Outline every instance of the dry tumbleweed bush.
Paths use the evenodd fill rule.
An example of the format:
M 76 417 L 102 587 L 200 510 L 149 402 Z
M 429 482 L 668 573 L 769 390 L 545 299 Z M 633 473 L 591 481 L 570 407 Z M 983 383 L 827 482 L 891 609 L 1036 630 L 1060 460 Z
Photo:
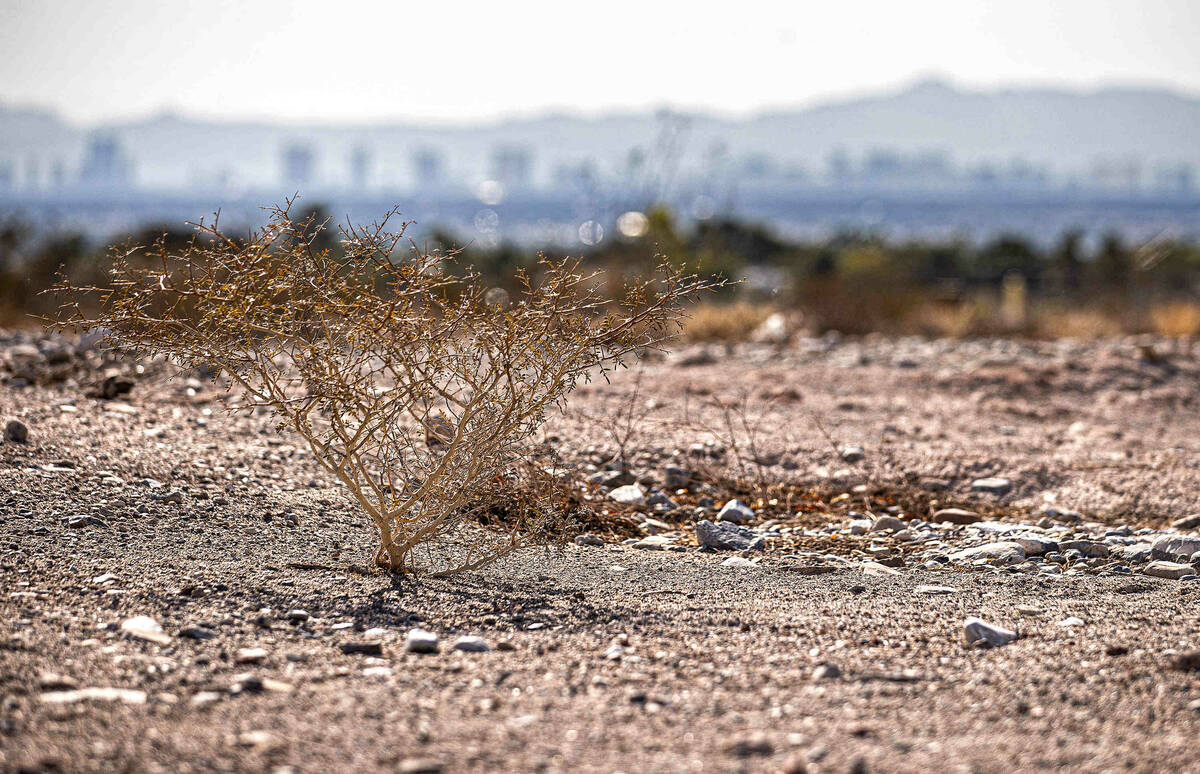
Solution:
M 433 562 L 441 574 L 478 567 L 517 548 L 550 542 L 561 533 L 566 500 L 561 479 L 534 452 L 533 433 L 579 382 L 620 366 L 623 359 L 659 345 L 678 330 L 680 303 L 711 284 L 665 265 L 650 279 L 631 283 L 620 300 L 601 297 L 595 275 L 582 274 L 578 262 L 539 263 L 536 278 L 521 274 L 522 291 L 511 300 L 488 293 L 473 271 L 450 272 L 452 257 L 401 246 L 405 230 L 388 231 L 388 217 L 368 227 L 342 226 L 340 251 L 319 247 L 324 223 L 292 220 L 289 205 L 271 209 L 269 223 L 240 241 L 201 221 L 191 245 L 174 255 L 162 244 L 118 251 L 107 287 L 76 288 L 65 280 L 57 288 L 67 297 L 59 324 L 108 330 L 111 343 L 147 355 L 164 354 L 183 366 L 223 370 L 259 405 L 273 409 L 281 425 L 302 437 L 320 464 L 343 483 L 378 530 L 377 564 L 401 573 Z M 451 550 L 423 551 L 441 542 Z M 89 300 L 101 311 L 86 314 Z

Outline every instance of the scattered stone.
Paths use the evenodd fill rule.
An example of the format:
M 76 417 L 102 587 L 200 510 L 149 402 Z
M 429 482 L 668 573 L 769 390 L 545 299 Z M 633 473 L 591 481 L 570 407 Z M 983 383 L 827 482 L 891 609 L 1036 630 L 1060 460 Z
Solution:
M 1147 575 L 1168 579 L 1177 580 L 1187 576 L 1196 574 L 1196 569 L 1189 564 L 1186 564 L 1160 560 L 1152 562 L 1146 566 L 1143 572 Z
M 997 477 L 988 477 L 986 478 L 977 479 L 971 483 L 971 490 L 975 492 L 993 494 L 999 496 L 1004 495 L 1011 491 L 1012 487 L 1011 481 L 1005 478 Z
M 437 634 L 420 628 L 415 628 L 408 631 L 406 638 L 404 650 L 410 653 L 422 654 L 437 653 L 439 641 Z
M 637 506 L 645 504 L 645 492 L 639 484 L 630 484 L 624 486 L 618 487 L 609 492 L 608 496 L 610 500 L 621 504 Z
M 189 625 L 179 631 L 179 636 L 190 639 L 197 640 L 208 640 L 217 637 L 217 632 L 211 629 L 201 625 Z
M 223 698 L 223 694 L 215 691 L 200 691 L 193 695 L 190 701 L 191 706 L 199 708 L 210 705 L 219 701 Z
M 735 741 L 726 746 L 726 752 L 737 757 L 769 756 L 774 753 L 774 748 L 766 736 L 760 733 L 756 733 L 744 738 Z
M 1200 536 L 1184 535 L 1165 535 L 1152 542 L 1151 554 L 1153 558 L 1174 561 L 1181 557 L 1189 557 L 1194 553 L 1200 550 Z
M 574 542 L 576 545 L 589 547 L 604 547 L 604 541 L 599 537 L 593 534 L 587 533 L 578 535 L 574 538 Z
M 38 679 L 38 685 L 40 690 L 45 691 L 63 691 L 76 689 L 78 685 L 74 679 L 57 673 L 46 672 L 41 674 Z
M 673 544 L 675 539 L 660 535 L 651 535 L 629 544 L 630 548 L 645 550 L 656 550 L 660 551 Z
M 242 664 L 248 664 L 259 663 L 267 659 L 269 654 L 264 648 L 242 648 L 237 651 L 235 655 L 235 663 Z
M 89 515 L 76 515 L 68 518 L 66 524 L 67 528 L 76 529 L 92 526 L 103 528 L 108 526 L 107 522 L 97 517 Z
M 958 593 L 958 589 L 952 587 L 935 585 L 920 585 L 915 590 L 917 594 L 936 595 L 945 595 Z
M 1172 668 L 1180 671 L 1191 672 L 1200 672 L 1200 650 L 1191 650 L 1178 655 L 1174 659 L 1171 664 Z
M 42 693 L 39 698 L 41 702 L 60 704 L 72 704 L 84 701 L 117 702 L 128 704 L 144 704 L 148 696 L 144 691 L 106 687 L 92 687 L 74 690 L 62 691 L 54 691 Z
M 862 564 L 864 574 L 874 576 L 898 576 L 902 574 L 895 569 L 874 561 L 866 560 Z
M 1107 557 L 1110 552 L 1109 546 L 1101 542 L 1086 540 L 1074 540 L 1059 542 L 1058 550 L 1065 553 L 1071 551 L 1079 551 L 1083 556 L 1091 558 L 1100 558 Z
M 477 636 L 461 636 L 452 644 L 452 650 L 477 653 L 490 651 L 490 647 L 484 638 Z
M 956 552 L 950 555 L 951 560 L 962 562 L 967 562 L 979 559 L 985 559 L 999 566 L 1015 564 L 1025 561 L 1025 551 L 1019 543 L 1008 541 L 990 543 Z
M 734 556 L 727 558 L 721 562 L 720 566 L 724 567 L 745 568 L 753 568 L 758 567 L 754 562 L 743 557 Z
M 664 487 L 669 490 L 674 490 L 683 489 L 689 486 L 692 476 L 691 472 L 683 468 L 672 465 L 667 465 L 664 469 Z
M 262 730 L 254 730 L 240 733 L 236 738 L 236 744 L 241 747 L 252 748 L 263 751 L 273 749 L 277 747 L 281 744 L 279 739 L 269 732 Z
M 121 625 L 121 630 L 133 638 L 161 645 L 166 645 L 170 643 L 171 639 L 170 635 L 165 634 L 160 624 L 154 619 L 147 616 L 136 616 L 124 620 Z
M 697 540 L 700 546 L 718 550 L 763 550 L 765 546 L 765 539 L 750 529 L 725 522 L 717 523 L 707 520 L 700 520 L 695 527 Z
M 814 669 L 812 676 L 813 680 L 818 681 L 835 679 L 841 676 L 842 672 L 838 664 L 826 662 L 819 665 Z
M 855 463 L 860 461 L 864 458 L 865 454 L 863 447 L 856 445 L 848 445 L 841 448 L 839 453 L 843 461 L 850 463 Z
M 937 523 L 948 522 L 953 524 L 960 525 L 976 523 L 982 520 L 981 516 L 973 511 L 957 508 L 943 508 L 933 513 L 930 519 L 933 523 Z
M 1085 625 L 1085 621 L 1077 617 L 1072 616 L 1061 620 L 1057 622 L 1057 625 L 1061 627 L 1072 627 Z
M 1191 529 L 1200 528 L 1200 513 L 1185 516 L 1175 520 L 1170 525 L 1177 529 Z
M 339 643 L 338 646 L 342 653 L 350 655 L 382 656 L 383 652 L 382 641 L 375 639 L 366 639 L 368 640 L 351 641 Z M 435 650 L 436 648 L 436 637 L 435 639 Z M 415 652 L 424 652 L 422 651 L 412 651 Z
M 111 374 L 104 378 L 98 388 L 93 394 L 104 399 L 111 400 L 120 396 L 129 394 L 135 385 L 133 379 L 127 376 L 119 374 Z
M 160 503 L 181 505 L 183 502 L 183 493 L 178 490 L 173 490 L 160 494 L 153 494 L 152 496 L 155 501 Z
M 893 516 L 881 516 L 876 518 L 871 527 L 871 531 L 888 531 L 897 532 L 904 529 L 906 525 L 902 520 Z
M 1041 556 L 1059 549 L 1059 544 L 1055 541 L 1041 536 L 1024 534 L 1009 537 L 1010 541 L 1016 543 L 1021 546 L 1027 556 Z
M 1018 637 L 1017 633 L 999 626 L 987 622 L 973 616 L 965 619 L 963 626 L 963 637 L 966 645 L 972 647 L 999 647 L 1015 641 Z
M 297 623 L 301 623 L 309 620 L 310 616 L 307 611 L 300 609 L 293 609 L 288 612 L 287 615 L 288 620 Z
M 16 419 L 10 419 L 5 426 L 5 436 L 6 440 L 16 443 L 24 443 L 28 442 L 29 432 L 28 426 L 20 420 Z
M 727 522 L 735 524 L 744 524 L 754 519 L 756 515 L 754 511 L 740 502 L 739 500 L 734 499 L 725 503 L 718 513 L 717 518 L 718 522 Z

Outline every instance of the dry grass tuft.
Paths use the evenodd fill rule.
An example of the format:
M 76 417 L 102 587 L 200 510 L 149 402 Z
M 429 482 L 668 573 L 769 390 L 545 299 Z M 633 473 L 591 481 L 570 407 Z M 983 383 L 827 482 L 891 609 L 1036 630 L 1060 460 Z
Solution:
M 1192 337 L 1200 333 L 1200 305 L 1190 301 L 1179 301 L 1153 306 L 1148 314 L 1153 331 L 1161 335 L 1173 337 Z
M 775 310 L 769 305 L 738 301 L 730 303 L 701 303 L 691 308 L 688 312 L 683 324 L 683 336 L 686 340 L 694 342 L 725 341 L 747 341 L 753 332 L 758 329 Z

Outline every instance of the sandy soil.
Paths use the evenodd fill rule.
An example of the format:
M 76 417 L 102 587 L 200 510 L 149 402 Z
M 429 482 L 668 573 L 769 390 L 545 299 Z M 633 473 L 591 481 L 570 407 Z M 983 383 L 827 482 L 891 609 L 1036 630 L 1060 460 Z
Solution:
M 268 417 L 232 418 L 221 413 L 222 393 L 202 382 L 135 377 L 133 391 L 112 401 L 85 396 L 109 364 L 78 355 L 58 382 L 25 386 L 14 362 L 12 339 L 0 417 L 23 419 L 30 439 L 0 444 L 0 766 L 9 771 L 566 771 L 589 772 L 1200 771 L 1195 742 L 1200 712 L 1200 663 L 1181 656 L 1200 648 L 1200 583 L 1094 571 L 1056 576 L 901 561 L 896 575 L 863 571 L 864 544 L 845 540 L 848 562 L 813 575 L 797 569 L 788 541 L 772 542 L 753 568 L 721 566 L 725 554 L 636 550 L 620 543 L 530 553 L 452 580 L 396 578 L 365 570 L 371 540 L 364 521 L 288 437 L 276 433 Z M 891 484 L 926 494 L 904 517 L 928 517 L 918 509 L 965 504 L 1006 520 L 1037 517 L 1045 504 L 1082 511 L 1084 521 L 1154 527 L 1197 510 L 1197 359 L 1181 344 L 1137 341 L 1045 345 L 830 339 L 712 352 L 689 351 L 606 385 L 589 385 L 546 435 L 587 474 L 613 456 L 626 434 L 631 477 L 657 484 L 665 465 L 726 467 L 753 455 L 744 472 L 836 492 Z M 746 415 L 762 420 L 752 455 L 725 437 L 711 398 L 748 399 Z M 1016 642 L 987 651 L 963 646 L 961 627 L 970 615 L 1019 631 Z M 438 653 L 406 653 L 405 634 L 416 626 L 440 635 Z M 970 491 L 984 475 L 1009 478 L 1012 491 L 999 497 Z M 481 635 L 492 649 L 480 654 L 450 649 L 460 635 Z M 669 520 L 686 538 L 695 491 Z M 121 626 L 139 615 L 154 619 L 158 632 Z M 628 405 L 638 406 L 630 434 L 616 415 Z M 847 508 L 829 501 L 819 509 L 840 524 Z M 861 463 L 841 459 L 846 444 L 863 446 Z M 766 503 L 757 522 L 786 518 Z M 831 537 L 818 550 L 839 553 Z

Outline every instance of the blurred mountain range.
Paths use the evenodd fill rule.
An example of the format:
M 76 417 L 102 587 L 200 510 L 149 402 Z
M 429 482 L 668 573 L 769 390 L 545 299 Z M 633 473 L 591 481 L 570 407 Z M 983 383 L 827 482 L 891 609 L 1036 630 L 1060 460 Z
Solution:
M 829 180 L 862 174 L 1014 176 L 1073 184 L 1136 186 L 1163 181 L 1190 187 L 1194 168 L 1200 168 L 1200 97 L 1157 88 L 1104 88 L 1088 91 L 1042 88 L 965 89 L 931 78 L 896 91 L 731 119 L 708 114 L 655 111 L 614 113 L 591 117 L 561 114 L 462 125 L 380 124 L 302 124 L 197 119 L 167 113 L 143 120 L 94 126 L 74 126 L 51 111 L 0 105 L 0 187 L 52 188 L 92 181 L 144 188 L 254 190 L 301 184 L 311 188 L 409 189 L 434 185 L 477 185 L 481 180 L 500 179 L 508 186 L 551 187 L 585 179 L 619 181 L 723 176 L 740 178 Z

